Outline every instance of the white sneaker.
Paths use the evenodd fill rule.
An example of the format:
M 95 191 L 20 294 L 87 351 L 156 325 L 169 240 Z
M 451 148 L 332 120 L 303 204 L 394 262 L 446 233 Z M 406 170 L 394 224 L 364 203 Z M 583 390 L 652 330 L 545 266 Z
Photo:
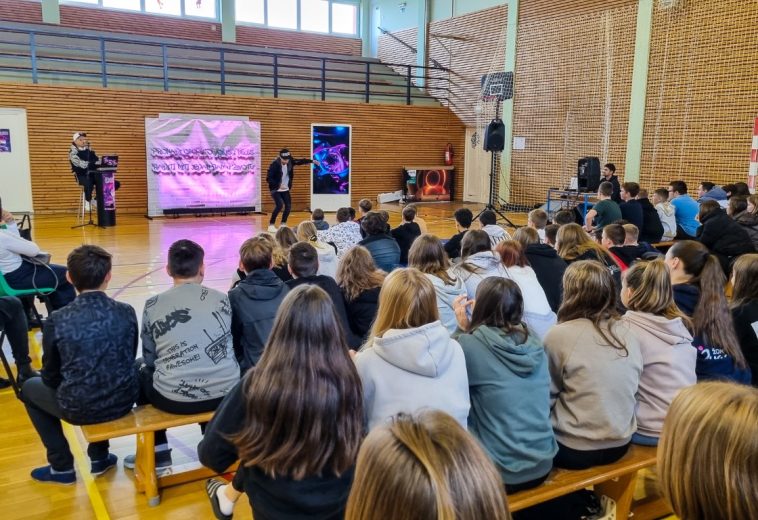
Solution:
M 267 232 L 270 233 L 276 233 L 277 229 L 275 225 L 271 224 L 270 224 L 267 229 Z

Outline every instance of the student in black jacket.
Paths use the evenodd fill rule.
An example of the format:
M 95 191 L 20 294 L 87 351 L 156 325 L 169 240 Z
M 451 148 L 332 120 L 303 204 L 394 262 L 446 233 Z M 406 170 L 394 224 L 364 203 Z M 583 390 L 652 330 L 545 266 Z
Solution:
M 758 387 L 758 254 L 748 254 L 742 256 L 735 261 L 733 268 L 733 275 L 732 279 L 733 289 L 731 308 L 735 329 L 740 346 L 752 373 L 752 385 Z
M 307 159 L 294 159 L 287 148 L 280 150 L 278 157 L 269 165 L 266 179 L 269 191 L 275 204 L 275 208 L 271 215 L 268 230 L 271 233 L 276 232 L 276 219 L 280 211 L 284 208 L 281 225 L 285 227 L 291 208 L 291 196 L 290 191 L 292 187 L 295 165 L 309 164 L 313 163 L 320 165 L 317 160 Z
M 461 242 L 465 234 L 471 226 L 473 219 L 473 214 L 469 208 L 460 208 L 454 212 L 455 225 L 458 233 L 452 237 L 444 244 L 444 248 L 451 261 L 461 257 Z
M 522 227 L 517 230 L 514 237 L 523 247 L 528 261 L 534 271 L 541 286 L 545 292 L 548 302 L 553 312 L 557 312 L 562 301 L 563 291 L 563 276 L 568 264 L 560 257 L 555 249 L 549 245 L 540 243 L 539 235 L 536 229 L 528 227 Z
M 386 273 L 377 268 L 368 250 L 360 245 L 352 248 L 345 254 L 340 262 L 337 273 L 336 280 L 342 292 L 351 329 L 356 336 L 360 337 L 362 342 L 366 340 L 377 313 L 379 295 Z
M 626 182 L 621 186 L 620 196 L 623 202 L 619 204 L 623 220 L 633 224 L 642 229 L 644 220 L 642 206 L 636 198 L 639 192 L 639 184 L 632 182 Z
M 706 200 L 700 206 L 698 218 L 701 224 L 697 231 L 697 240 L 707 247 L 719 260 L 725 273 L 729 273 L 731 261 L 740 255 L 753 252 L 755 249 L 746 230 L 738 223 L 731 219 L 715 200 Z
M 52 313 L 45 322 L 43 330 L 43 365 L 40 376 L 28 379 L 22 389 L 23 396 L 28 414 L 47 451 L 49 465 L 31 470 L 33 480 L 63 484 L 75 484 L 74 459 L 61 427 L 61 420 L 78 425 L 97 424 L 122 417 L 132 409 L 139 392 L 135 360 L 139 338 L 136 312 L 130 305 L 113 300 L 104 293 L 111 278 L 111 255 L 97 245 L 83 245 L 69 254 L 67 262 L 68 276 L 79 294 L 74 301 Z M 109 453 L 109 441 L 90 443 L 87 450 L 91 463 L 91 474 L 99 475 L 116 466 L 117 456 Z
M 643 217 L 643 223 L 641 228 L 639 228 L 639 241 L 642 242 L 652 244 L 660 242 L 664 233 L 664 228 L 659 215 L 658 211 L 649 199 L 647 190 L 639 189 L 639 186 L 637 186 L 639 190 L 636 198 L 642 209 Z
M 352 348 L 357 348 L 361 343 L 361 338 L 352 333 L 345 305 L 344 299 L 339 287 L 333 278 L 325 275 L 318 275 L 318 253 L 312 245 L 306 242 L 298 242 L 290 248 L 288 260 L 288 267 L 294 279 L 285 283 L 291 289 L 305 284 L 316 285 L 322 288 L 331 298 L 347 339 L 348 345 Z
M 401 225 L 396 228 L 391 230 L 391 235 L 397 242 L 400 247 L 400 266 L 406 266 L 408 262 L 408 253 L 415 239 L 421 235 L 421 230 L 418 224 L 414 222 L 417 213 L 414 206 L 409 205 L 404 208 L 402 213 L 403 221 Z
M 231 518 L 235 502 L 242 492 L 247 492 L 255 520 L 302 519 L 342 520 L 352 481 L 357 452 L 363 436 L 363 395 L 361 381 L 349 353 L 342 329 L 329 297 L 320 287 L 305 285 L 292 290 L 284 300 L 259 364 L 245 376 L 227 396 L 208 425 L 203 439 L 197 447 L 201 463 L 221 474 L 239 459 L 240 465 L 231 486 L 218 479 L 207 480 L 206 488 L 216 519 Z

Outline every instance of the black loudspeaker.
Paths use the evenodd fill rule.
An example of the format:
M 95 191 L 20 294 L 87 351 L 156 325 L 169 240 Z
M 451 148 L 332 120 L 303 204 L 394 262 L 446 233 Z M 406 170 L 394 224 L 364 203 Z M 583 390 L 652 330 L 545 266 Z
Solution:
M 600 160 L 596 157 L 583 157 L 578 160 L 577 175 L 578 180 L 577 185 L 579 192 L 595 192 L 598 190 L 600 183 Z
M 483 143 L 483 148 L 485 151 L 500 152 L 504 150 L 505 140 L 505 127 L 503 121 L 498 118 L 491 121 L 486 130 Z

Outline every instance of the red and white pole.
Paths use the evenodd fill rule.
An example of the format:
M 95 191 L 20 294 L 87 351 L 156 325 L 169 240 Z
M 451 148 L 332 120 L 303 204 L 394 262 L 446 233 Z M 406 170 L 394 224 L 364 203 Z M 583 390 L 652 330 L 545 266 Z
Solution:
M 758 177 L 758 116 L 755 120 L 753 132 L 752 146 L 749 170 L 748 183 L 751 193 L 756 193 L 756 181 Z

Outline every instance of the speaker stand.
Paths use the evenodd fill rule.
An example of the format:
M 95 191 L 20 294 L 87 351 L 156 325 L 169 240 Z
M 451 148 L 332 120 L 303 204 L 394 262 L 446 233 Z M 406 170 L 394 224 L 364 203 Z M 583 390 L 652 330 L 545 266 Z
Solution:
M 511 227 L 516 228 L 521 227 L 516 225 L 507 217 L 505 213 L 498 209 L 495 204 L 497 197 L 495 193 L 495 181 L 496 177 L 495 166 L 496 162 L 495 158 L 495 154 L 500 152 L 491 151 L 491 166 L 489 187 L 488 202 L 485 206 L 474 218 L 475 221 L 485 210 L 491 210 L 494 212 Z

